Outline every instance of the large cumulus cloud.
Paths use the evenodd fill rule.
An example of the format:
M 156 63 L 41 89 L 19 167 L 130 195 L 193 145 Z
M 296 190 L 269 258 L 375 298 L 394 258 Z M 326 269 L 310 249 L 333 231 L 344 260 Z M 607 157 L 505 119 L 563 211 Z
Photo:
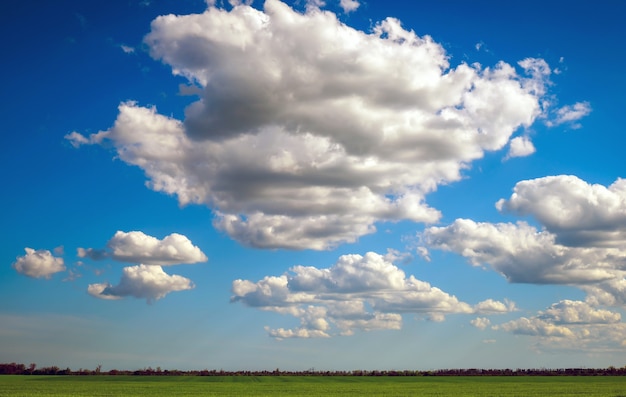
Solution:
M 291 315 L 300 319 L 301 325 L 295 329 L 267 329 L 270 335 L 278 338 L 295 337 L 327 337 L 337 333 L 345 335 L 351 334 L 356 330 L 399 329 L 402 325 L 402 313 L 412 313 L 424 316 L 434 321 L 442 321 L 447 314 L 460 313 L 481 313 L 486 314 L 505 313 L 515 309 L 511 302 L 503 303 L 489 299 L 472 306 L 428 283 L 407 275 L 384 256 L 370 252 L 364 255 L 344 255 L 330 268 L 320 268 L 309 266 L 295 266 L 282 276 L 267 276 L 260 281 L 235 280 L 232 287 L 233 295 L 231 300 L 252 307 Z
M 202 203 L 216 210 L 215 226 L 247 245 L 264 248 L 327 249 L 375 231 L 376 222 L 406 220 L 430 223 L 438 220 L 441 213 L 425 204 L 425 196 L 440 184 L 460 180 L 462 170 L 489 151 L 499 150 L 512 143 L 510 157 L 531 154 L 533 145 L 527 137 L 515 139 L 516 130 L 530 126 L 545 110 L 541 106 L 551 68 L 541 59 L 524 59 L 516 67 L 501 61 L 492 67 L 461 63 L 452 68 L 444 48 L 427 36 L 421 37 L 403 27 L 398 19 L 388 18 L 375 24 L 371 32 L 358 31 L 340 22 L 334 14 L 312 6 L 300 14 L 278 0 L 266 0 L 262 11 L 241 3 L 228 11 L 211 5 L 203 14 L 161 16 L 154 20 L 145 41 L 153 57 L 171 66 L 174 74 L 183 76 L 200 91 L 200 99 L 187 107 L 183 121 L 158 114 L 156 110 L 128 102 L 121 104 L 116 122 L 110 129 L 85 137 L 75 131 L 66 137 L 76 146 L 111 142 L 121 160 L 144 169 L 152 189 L 176 195 L 181 204 Z

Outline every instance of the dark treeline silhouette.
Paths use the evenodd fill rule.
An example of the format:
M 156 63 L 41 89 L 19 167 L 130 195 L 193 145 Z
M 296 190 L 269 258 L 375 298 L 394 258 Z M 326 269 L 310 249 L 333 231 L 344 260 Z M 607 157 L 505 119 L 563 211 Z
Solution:
M 200 370 L 162 370 L 159 366 L 155 369 L 149 367 L 137 370 L 122 370 L 112 369 L 108 371 L 102 371 L 99 364 L 96 369 L 91 370 L 87 369 L 72 370 L 68 368 L 62 369 L 56 366 L 44 367 L 37 367 L 34 363 L 27 366 L 23 364 L 13 363 L 0 364 L 0 375 L 109 375 L 160 376 L 370 376 L 483 376 L 626 376 L 626 367 L 616 368 L 612 366 L 605 368 L 519 369 L 460 369 L 418 370 L 363 370 L 341 371 L 320 371 L 313 369 L 303 371 L 265 370 L 248 371 Z

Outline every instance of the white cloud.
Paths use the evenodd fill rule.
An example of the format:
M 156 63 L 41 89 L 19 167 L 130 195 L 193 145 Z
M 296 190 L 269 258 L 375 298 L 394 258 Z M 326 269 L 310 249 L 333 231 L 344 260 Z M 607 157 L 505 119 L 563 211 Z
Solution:
M 487 300 L 480 302 L 474 306 L 474 310 L 476 313 L 487 314 L 507 313 L 508 312 L 515 311 L 516 307 L 514 302 L 507 300 L 504 302 L 497 301 L 492 299 L 487 299 Z
M 25 248 L 26 255 L 15 258 L 17 260 L 11 265 L 18 273 L 35 278 L 44 278 L 48 279 L 55 273 L 66 270 L 63 258 L 53 256 L 53 254 L 48 250 L 35 250 L 31 248 Z
M 574 176 L 559 175 L 518 182 L 510 199 L 500 199 L 496 205 L 499 211 L 532 216 L 543 226 L 539 229 L 524 222 L 512 223 L 483 223 L 465 219 L 458 219 L 448 226 L 427 228 L 420 236 L 426 247 L 454 252 L 467 258 L 471 264 L 476 266 L 489 265 L 513 283 L 564 284 L 575 286 L 587 293 L 586 303 L 565 301 L 556 304 L 537 318 L 543 322 L 549 314 L 556 325 L 580 315 L 580 321 L 588 321 L 592 317 L 605 316 L 612 321 L 619 321 L 619 317 L 610 312 L 596 310 L 590 313 L 590 306 L 621 306 L 626 304 L 626 253 L 623 249 L 626 237 L 626 181 L 620 178 L 608 187 L 597 184 L 590 184 Z
M 346 14 L 354 11 L 358 9 L 360 5 L 359 1 L 357 0 L 340 0 L 340 6 Z
M 494 326 L 493 329 L 509 332 L 516 334 L 547 337 L 569 337 L 573 338 L 575 335 L 568 327 L 555 325 L 542 320 L 538 318 L 530 318 L 522 317 L 516 320 L 513 320 L 503 324 Z
M 160 240 L 154 237 L 147 235 L 140 231 L 133 231 L 129 232 L 117 231 L 107 244 L 107 249 L 102 250 L 90 248 L 88 249 L 78 248 L 78 257 L 88 257 L 94 260 L 98 260 L 106 258 L 111 258 L 117 261 L 132 263 L 142 263 L 148 265 L 155 265 L 164 266 L 178 264 L 189 264 L 208 261 L 207 256 L 184 235 L 173 233 Z
M 513 138 L 510 142 L 509 151 L 506 158 L 521 157 L 525 157 L 535 153 L 536 150 L 531 140 L 526 136 L 522 136 Z
M 487 263 L 511 282 L 518 283 L 561 284 L 575 284 L 582 285 L 610 280 L 620 276 L 626 257 L 626 253 L 617 249 L 609 248 L 581 248 L 564 246 L 557 243 L 555 235 L 545 230 L 540 231 L 524 222 L 513 223 L 481 223 L 466 219 L 457 219 L 449 226 L 427 228 L 422 235 L 423 241 L 432 248 L 455 252 L 465 257 L 476 267 Z
M 510 311 L 513 307 L 511 303 L 504 304 L 490 299 L 473 307 L 426 282 L 418 280 L 413 276 L 406 276 L 404 272 L 387 260 L 385 256 L 370 252 L 365 255 L 342 255 L 331 268 L 319 268 L 308 266 L 295 266 L 282 276 L 268 276 L 259 281 L 237 280 L 233 282 L 231 302 L 241 302 L 248 306 L 292 315 L 300 319 L 302 325 L 294 331 L 274 330 L 269 334 L 278 337 L 321 336 L 320 332 L 306 333 L 306 330 L 316 330 L 332 336 L 333 326 L 343 335 L 351 335 L 355 330 L 400 329 L 402 324 L 402 313 L 413 313 L 422 315 L 434 321 L 443 321 L 445 315 L 456 313 L 494 313 Z
M 470 321 L 470 324 L 477 328 L 481 329 L 482 330 L 486 329 L 491 323 L 489 319 L 484 317 L 478 317 Z
M 537 317 L 543 320 L 556 324 L 603 324 L 618 323 L 621 319 L 621 314 L 602 309 L 597 309 L 582 301 L 563 300 L 552 305 L 544 311 L 539 313 Z
M 573 129 L 582 127 L 577 121 L 586 116 L 590 114 L 592 109 L 588 102 L 578 102 L 573 105 L 564 106 L 560 108 L 555 111 L 555 117 L 547 122 L 547 126 L 557 126 L 563 124 L 569 123 Z
M 177 275 L 167 275 L 160 266 L 156 266 L 136 265 L 138 266 L 125 267 L 121 278 L 119 284 L 114 286 L 108 283 L 92 284 L 88 285 L 88 293 L 95 297 L 103 299 L 120 299 L 127 296 L 143 299 L 150 303 L 162 298 L 170 292 L 194 289 L 194 286 L 190 279 Z
M 508 200 L 502 199 L 498 201 L 497 208 L 502 212 L 510 212 L 520 215 L 532 215 L 551 232 L 555 234 L 557 242 L 571 246 L 622 247 L 626 241 L 626 180 L 619 178 L 608 187 L 597 184 L 590 184 L 575 176 L 567 175 L 559 175 L 518 182 L 514 188 L 514 192 Z
M 621 318 L 619 313 L 594 307 L 586 302 L 578 301 L 564 300 L 552 305 L 543 311 L 539 311 L 536 315 L 529 318 L 524 317 L 498 325 L 491 328 L 517 334 L 538 337 L 537 344 L 540 350 L 570 349 L 574 346 L 578 349 L 589 351 L 615 350 L 624 348 L 623 342 L 626 329 L 626 324 L 620 322 Z
M 440 219 L 440 212 L 427 206 L 423 198 L 441 184 L 460 180 L 462 170 L 489 151 L 500 150 L 508 144 L 517 129 L 531 125 L 543 111 L 540 105 L 550 70 L 543 60 L 529 58 L 519 63 L 522 73 L 503 61 L 492 67 L 462 64 L 451 68 L 444 48 L 429 37 L 419 37 L 392 17 L 376 24 L 369 34 L 342 24 L 333 13 L 312 7 L 302 15 L 278 0 L 266 0 L 263 12 L 242 4 L 227 11 L 211 6 L 203 14 L 162 16 L 154 20 L 145 41 L 153 57 L 171 66 L 174 74 L 183 76 L 202 90 L 200 99 L 186 109 L 184 122 L 163 116 L 153 108 L 140 107 L 133 103 L 122 103 L 114 127 L 86 137 L 74 132 L 65 137 L 74 145 L 112 143 L 120 159 L 143 169 L 152 189 L 177 196 L 181 204 L 195 203 L 208 205 L 218 214 L 214 225 L 246 245 L 263 248 L 327 249 L 375 231 L 375 222 L 406 220 L 431 223 Z
M 300 328 L 296 329 L 287 329 L 281 328 L 277 329 L 273 329 L 265 328 L 270 336 L 279 340 L 289 338 L 310 338 L 329 337 L 329 335 L 323 331 L 317 330 L 312 330 Z

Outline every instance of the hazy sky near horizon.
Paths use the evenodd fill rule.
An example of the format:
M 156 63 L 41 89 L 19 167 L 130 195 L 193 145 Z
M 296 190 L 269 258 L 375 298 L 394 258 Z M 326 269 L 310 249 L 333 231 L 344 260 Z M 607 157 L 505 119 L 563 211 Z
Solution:
M 623 72 L 626 5 L 619 2 L 531 2 L 498 4 L 488 1 L 417 2 L 362 0 L 237 1 L 161 0 L 90 2 L 70 0 L 43 2 L 11 0 L 0 5 L 3 54 L 2 132 L 4 193 L 0 199 L 4 237 L 0 255 L 0 361 L 102 369 L 154 367 L 188 369 L 421 369 L 467 367 L 523 367 L 622 366 L 626 345 L 626 168 L 623 126 L 626 84 Z

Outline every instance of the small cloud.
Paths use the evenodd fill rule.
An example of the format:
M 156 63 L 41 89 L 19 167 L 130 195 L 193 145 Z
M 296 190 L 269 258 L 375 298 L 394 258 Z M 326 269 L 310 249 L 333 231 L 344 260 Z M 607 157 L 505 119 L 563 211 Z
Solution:
M 564 338 L 570 338 L 575 336 L 571 329 L 567 327 L 553 324 L 536 317 L 529 318 L 521 317 L 521 318 L 499 325 L 492 327 L 495 330 L 501 330 L 515 334 L 523 335 Z
M 505 158 L 505 160 L 516 157 L 525 157 L 535 153 L 536 149 L 528 136 L 514 137 L 510 142 L 509 151 Z
M 493 314 L 508 313 L 516 310 L 515 303 L 511 301 L 507 300 L 504 302 L 497 301 L 492 299 L 488 299 L 475 305 L 474 309 L 476 313 L 487 314 L 485 313 Z
M 417 251 L 418 253 L 425 261 L 430 262 L 431 260 L 431 258 L 429 254 L 429 250 L 425 247 L 421 246 L 422 247 L 417 247 Z
M 387 249 L 387 253 L 384 257 L 385 260 L 391 263 L 397 263 L 406 264 L 410 263 L 413 259 L 413 255 L 408 252 L 401 252 L 397 250 L 393 249 Z
M 26 255 L 15 258 L 17 259 L 12 266 L 18 273 L 35 278 L 44 278 L 49 279 L 52 274 L 66 270 L 65 269 L 63 258 L 54 257 L 50 251 L 46 250 L 35 250 L 31 248 L 25 248 Z
M 581 128 L 581 124 L 577 123 L 577 121 L 590 114 L 592 110 L 589 102 L 578 102 L 573 105 L 567 105 L 560 108 L 555 111 L 555 118 L 546 122 L 549 127 L 553 127 L 568 123 L 572 129 L 576 129 Z
M 358 9 L 360 5 L 359 1 L 355 0 L 340 0 L 340 6 L 346 14 L 354 11 Z
M 78 248 L 77 251 L 77 256 L 81 258 L 88 258 L 94 260 L 101 260 L 106 259 L 108 255 L 106 250 L 100 249 L 96 249 L 90 248 L 86 249 L 82 248 Z
M 129 232 L 117 231 L 107 244 L 107 249 L 78 248 L 77 255 L 82 258 L 89 258 L 93 260 L 101 260 L 107 258 L 122 262 L 162 266 L 178 264 L 190 264 L 208 261 L 207 256 L 184 235 L 173 233 L 160 240 L 154 237 L 147 235 L 140 231 L 133 231 Z
M 496 343 L 496 340 L 494 339 L 488 339 L 481 341 L 486 344 L 491 344 Z
M 65 135 L 64 139 L 68 140 L 74 148 L 78 148 L 83 145 L 100 144 L 104 138 L 109 134 L 105 131 L 94 134 L 89 135 L 89 137 L 85 137 L 85 136 L 75 131 Z
M 482 330 L 486 329 L 491 323 L 489 319 L 484 317 L 478 317 L 470 321 L 471 325 Z
M 64 247 L 62 246 L 58 246 L 53 249 L 54 254 L 58 256 L 64 255 Z
M 91 295 L 100 299 L 115 300 L 128 296 L 132 296 L 136 298 L 145 299 L 149 304 L 162 298 L 170 292 L 194 289 L 194 286 L 190 279 L 177 275 L 170 275 L 164 272 L 160 266 L 153 266 L 139 265 L 124 268 L 122 277 L 118 285 L 114 286 L 108 283 L 90 284 L 87 291 Z
M 445 320 L 445 315 L 442 313 L 432 313 L 427 317 L 428 321 L 435 322 L 444 322 Z
M 134 47 L 127 46 L 122 44 L 120 47 L 124 53 L 129 54 L 136 52 Z

